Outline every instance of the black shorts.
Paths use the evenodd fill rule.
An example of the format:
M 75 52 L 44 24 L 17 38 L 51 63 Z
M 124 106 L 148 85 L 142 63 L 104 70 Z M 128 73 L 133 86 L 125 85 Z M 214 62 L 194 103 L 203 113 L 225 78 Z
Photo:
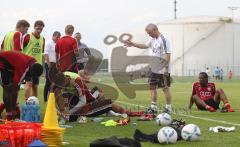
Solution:
M 13 68 L 11 64 L 6 60 L 4 58 L 0 58 L 0 61 L 4 64 L 4 68 L 0 71 L 0 83 L 4 85 L 8 85 L 13 82 Z
M 169 72 L 168 76 L 166 76 L 162 74 L 158 74 L 151 72 L 149 76 L 149 77 L 148 81 L 150 85 L 157 86 L 160 88 L 166 87 L 170 87 L 170 83 L 171 83 L 170 81 L 171 77 L 170 79 L 170 74 Z
M 1 75 L 0 80 L 1 80 L 0 83 L 4 85 L 8 85 L 13 82 L 13 73 L 7 70 L 2 70 L 4 71 L 0 71 L 0 77 Z
M 39 77 L 35 76 L 31 76 L 30 72 L 28 71 L 25 76 L 24 80 L 27 82 L 32 82 L 33 85 L 38 85 L 39 83 Z
M 217 109 L 219 109 L 220 101 L 219 102 L 215 102 L 214 99 L 215 98 L 211 98 L 207 100 L 204 100 L 204 102 L 208 105 L 212 107 L 216 110 Z M 205 110 L 205 108 L 199 108 L 197 109 L 204 110 Z

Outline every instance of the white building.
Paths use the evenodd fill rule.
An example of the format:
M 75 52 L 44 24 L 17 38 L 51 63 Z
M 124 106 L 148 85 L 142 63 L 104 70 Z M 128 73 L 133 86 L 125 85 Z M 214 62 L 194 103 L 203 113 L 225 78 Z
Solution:
M 166 35 L 171 42 L 172 46 L 172 56 L 171 60 L 172 66 L 172 75 L 181 76 L 197 75 L 201 71 L 205 71 L 206 66 L 210 68 L 212 74 L 215 67 L 218 66 L 223 69 L 225 75 L 230 69 L 234 71 L 234 75 L 240 75 L 240 20 L 234 19 L 233 22 L 231 18 L 225 17 L 189 17 L 185 18 L 180 18 L 176 20 L 165 21 L 157 24 L 160 31 L 163 35 Z M 141 28 L 132 33 L 134 41 L 147 42 L 148 36 L 144 30 L 144 28 Z M 129 49 L 128 54 L 129 56 L 134 55 L 144 55 L 149 53 L 145 50 L 134 49 Z

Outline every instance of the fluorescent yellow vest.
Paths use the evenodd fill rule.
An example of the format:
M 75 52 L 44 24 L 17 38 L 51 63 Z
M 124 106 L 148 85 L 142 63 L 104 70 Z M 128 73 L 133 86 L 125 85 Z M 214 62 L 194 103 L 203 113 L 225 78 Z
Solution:
M 11 51 L 14 47 L 14 35 L 16 31 L 12 31 L 8 33 L 7 33 L 5 37 L 4 38 L 4 49 L 3 47 L 4 51 Z
M 38 63 L 41 64 L 42 64 L 42 58 L 43 58 L 42 54 L 43 50 L 44 40 L 42 36 L 41 35 L 39 39 L 37 39 L 31 32 L 30 37 L 30 39 L 26 47 L 23 48 L 23 53 L 32 57 L 37 60 Z

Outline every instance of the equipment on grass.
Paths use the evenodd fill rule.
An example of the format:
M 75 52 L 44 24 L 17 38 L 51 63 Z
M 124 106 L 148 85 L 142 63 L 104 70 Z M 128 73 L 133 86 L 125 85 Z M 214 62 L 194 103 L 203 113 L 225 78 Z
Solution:
M 156 123 L 161 126 L 166 126 L 170 124 L 171 124 L 172 120 L 171 116 L 167 113 L 163 113 L 159 114 L 156 118 Z
M 22 104 L 21 111 L 22 109 L 21 114 L 21 120 L 23 120 L 29 122 L 40 122 L 40 106 L 36 104 L 32 105 L 28 105 L 24 104 L 23 106 Z
M 235 131 L 236 128 L 234 127 L 235 126 L 231 127 L 218 126 L 214 127 L 210 127 L 209 130 L 211 132 L 217 133 L 220 132 L 230 132 Z
M 201 134 L 200 129 L 197 125 L 193 124 L 189 124 L 185 126 L 184 126 L 181 132 L 181 135 L 184 140 L 189 141 L 193 141 L 197 140 L 200 136 Z
M 55 98 L 54 93 L 51 92 L 49 95 L 48 101 L 45 114 L 44 119 L 41 136 L 42 141 L 48 146 L 60 146 L 62 145 L 63 137 L 65 129 L 64 128 L 60 128 L 58 124 L 57 113 L 55 102 Z
M 160 129 L 157 135 L 157 136 L 159 143 L 166 144 L 176 143 L 177 139 L 178 138 L 177 133 L 173 128 L 169 127 L 164 127 Z
M 34 96 L 30 96 L 26 101 L 26 104 L 29 105 L 39 105 L 39 99 L 38 98 Z

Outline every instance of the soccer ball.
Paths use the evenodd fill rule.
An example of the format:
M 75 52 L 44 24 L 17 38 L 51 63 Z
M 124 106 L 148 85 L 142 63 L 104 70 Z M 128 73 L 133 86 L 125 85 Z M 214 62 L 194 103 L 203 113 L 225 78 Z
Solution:
M 156 123 L 161 126 L 166 126 L 170 124 L 171 124 L 172 120 L 171 116 L 167 113 L 163 113 L 159 114 L 156 118 Z
M 168 127 L 164 127 L 160 129 L 157 135 L 159 143 L 163 143 L 161 144 L 165 143 L 168 144 L 172 143 L 176 143 L 178 136 L 177 137 L 177 133 L 173 128 L 166 126 Z
M 194 141 L 198 139 L 201 134 L 200 129 L 197 125 L 193 124 L 189 124 L 185 126 L 184 126 L 181 132 L 181 135 L 184 140 L 189 141 Z
M 39 105 L 39 99 L 38 98 L 34 96 L 31 96 L 27 99 L 26 104 L 29 105 Z

